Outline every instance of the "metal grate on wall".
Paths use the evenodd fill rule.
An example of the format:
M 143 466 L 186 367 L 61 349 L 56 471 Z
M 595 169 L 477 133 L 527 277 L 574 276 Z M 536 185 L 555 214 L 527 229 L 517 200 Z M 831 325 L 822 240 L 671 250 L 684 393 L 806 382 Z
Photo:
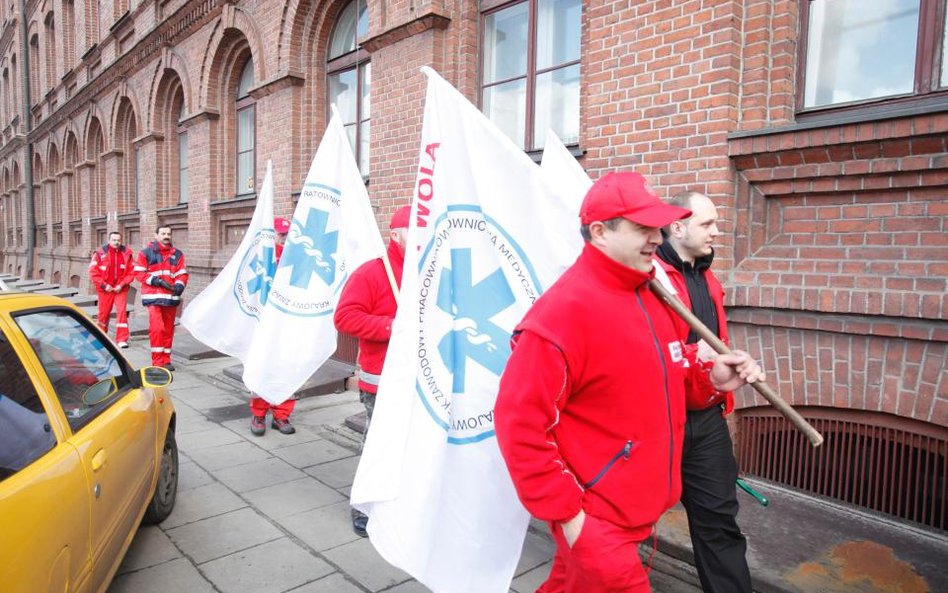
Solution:
M 822 447 L 813 448 L 804 436 L 770 408 L 749 408 L 737 412 L 739 423 L 737 446 L 738 462 L 743 472 L 815 494 L 832 498 L 940 530 L 948 528 L 946 509 L 948 494 L 948 428 L 881 413 L 821 408 L 796 408 L 825 437 Z

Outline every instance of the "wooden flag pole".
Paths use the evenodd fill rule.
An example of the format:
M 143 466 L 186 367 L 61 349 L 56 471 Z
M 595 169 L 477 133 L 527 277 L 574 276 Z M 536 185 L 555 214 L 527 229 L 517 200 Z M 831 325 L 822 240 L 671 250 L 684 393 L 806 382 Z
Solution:
M 730 348 L 713 332 L 706 326 L 674 295 L 657 280 L 653 279 L 649 281 L 649 288 L 661 298 L 703 339 L 719 354 L 726 354 L 731 353 Z M 758 381 L 748 384 L 759 393 L 799 430 L 803 433 L 814 447 L 820 446 L 824 440 L 821 434 L 764 382 Z
M 389 260 L 387 254 L 386 254 L 381 257 L 388 279 L 388 280 L 397 304 L 399 303 L 399 297 L 400 295 L 397 283 Z

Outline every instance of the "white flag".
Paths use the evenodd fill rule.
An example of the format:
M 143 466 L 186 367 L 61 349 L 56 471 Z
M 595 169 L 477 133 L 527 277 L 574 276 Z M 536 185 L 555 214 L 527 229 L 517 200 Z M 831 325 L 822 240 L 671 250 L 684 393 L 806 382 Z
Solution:
M 570 196 L 579 196 L 576 204 L 577 212 L 586 193 L 593 183 L 583 168 L 569 152 L 558 137 L 552 130 L 548 130 L 547 139 L 541 162 L 541 168 L 550 183 Z M 656 279 L 673 295 L 677 293 L 666 272 L 660 265 L 654 265 Z M 582 241 L 578 234 L 574 236 L 565 237 L 561 247 L 575 252 L 574 257 L 578 255 L 582 248 Z
M 564 261 L 552 247 L 570 235 L 578 235 L 578 199 L 565 197 L 546 184 L 541 169 L 459 93 L 430 69 L 424 69 L 429 78 L 417 178 L 407 245 L 400 302 L 381 379 L 371 428 L 351 492 L 352 503 L 369 515 L 368 530 L 372 543 L 383 557 L 437 593 L 506 593 L 518 562 L 529 517 L 518 500 L 496 442 L 492 415 L 499 379 L 510 352 L 510 334 L 530 306 L 575 258 L 577 249 Z
M 250 224 L 239 246 L 230 260 L 212 282 L 186 306 L 180 321 L 195 338 L 217 351 L 245 361 L 270 289 L 276 267 L 273 221 L 273 190 L 272 163 L 268 161 L 266 174 Z
M 341 289 L 349 274 L 361 264 L 384 254 L 384 248 L 363 181 L 358 169 L 345 132 L 334 110 L 325 134 L 318 148 L 303 186 L 284 249 L 248 356 L 244 361 L 243 379 L 248 388 L 271 403 L 278 404 L 290 397 L 335 351 L 337 337 L 333 317 Z

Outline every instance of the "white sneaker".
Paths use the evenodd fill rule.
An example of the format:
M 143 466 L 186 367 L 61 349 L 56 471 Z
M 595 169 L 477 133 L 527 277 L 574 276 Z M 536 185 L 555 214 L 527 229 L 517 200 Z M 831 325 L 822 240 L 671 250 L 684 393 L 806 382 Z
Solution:
M 128 348 L 128 343 L 126 342 L 120 342 L 117 344 L 119 348 L 126 349 Z

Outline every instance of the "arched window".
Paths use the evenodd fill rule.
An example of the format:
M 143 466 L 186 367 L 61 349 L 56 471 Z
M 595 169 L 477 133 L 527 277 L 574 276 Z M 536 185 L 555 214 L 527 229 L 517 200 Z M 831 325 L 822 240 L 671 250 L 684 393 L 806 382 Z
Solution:
M 369 152 L 371 104 L 371 64 L 368 53 L 358 45 L 358 39 L 366 34 L 368 27 L 368 13 L 365 0 L 353 0 L 341 11 L 331 36 L 327 58 L 328 94 L 329 103 L 336 106 L 348 135 L 362 175 L 367 177 L 369 173 Z
M 34 193 L 35 215 L 35 222 L 37 227 L 46 224 L 46 201 L 47 197 L 44 188 L 43 180 L 45 179 L 45 170 L 43 166 L 42 160 L 39 154 L 34 154 L 33 165 L 33 179 Z
M 63 21 L 64 33 L 63 39 L 64 49 L 64 60 L 66 69 L 71 68 L 75 61 L 75 41 L 76 39 L 75 0 L 63 0 Z
M 39 49 L 39 38 L 37 34 L 33 34 L 30 38 L 29 45 L 30 77 L 30 99 L 31 103 L 36 103 L 39 99 L 40 91 L 39 86 L 40 82 L 39 77 L 40 64 Z
M 236 146 L 236 192 L 238 196 L 251 194 L 255 193 L 255 99 L 248 93 L 254 84 L 253 59 L 249 58 L 241 71 L 236 90 L 236 119 L 237 123 Z
M 70 132 L 66 135 L 63 154 L 64 168 L 68 174 L 63 177 L 64 186 L 60 189 L 66 204 L 66 222 L 72 222 L 79 220 L 81 216 L 80 193 L 77 188 L 79 182 L 76 175 L 76 166 L 79 160 L 78 153 L 78 145 L 75 135 Z
M 130 100 L 124 97 L 121 101 L 116 146 L 120 148 L 122 152 L 121 160 L 119 169 L 121 177 L 119 186 L 119 212 L 132 212 L 139 209 L 139 186 L 137 174 L 139 166 L 139 150 L 134 141 L 137 135 L 137 126 L 134 110 Z
M 90 217 L 105 216 L 104 179 L 103 169 L 100 159 L 104 149 L 104 140 L 101 125 L 98 119 L 93 119 L 89 127 L 89 133 L 87 139 L 86 159 L 93 164 L 90 174 Z
M 49 90 L 56 86 L 56 73 L 57 69 L 56 54 L 56 37 L 54 13 L 51 10 L 46 16 L 44 21 L 45 33 L 46 71 L 46 85 Z
M 0 108 L 0 127 L 4 127 L 12 119 L 11 114 L 12 112 L 10 98 L 10 82 L 9 69 L 5 67 L 2 74 L 2 108 Z
M 60 193 L 60 186 L 58 177 L 61 171 L 59 153 L 55 144 L 50 146 L 48 159 L 48 182 L 46 186 L 48 190 L 48 200 L 50 207 L 50 211 L 51 221 L 55 224 L 62 222 L 62 197 Z
M 11 64 L 10 68 L 11 76 L 10 80 L 11 86 L 11 98 L 10 121 L 19 114 L 20 105 L 19 102 L 20 101 L 18 87 L 18 76 L 20 76 L 19 71 L 17 68 L 17 58 L 15 54 L 11 57 Z
M 188 141 L 188 133 L 186 128 L 183 123 L 187 116 L 184 100 L 183 92 L 179 92 L 175 100 L 177 116 L 177 172 L 178 204 L 185 204 L 189 201 L 188 186 L 188 172 L 189 164 Z

